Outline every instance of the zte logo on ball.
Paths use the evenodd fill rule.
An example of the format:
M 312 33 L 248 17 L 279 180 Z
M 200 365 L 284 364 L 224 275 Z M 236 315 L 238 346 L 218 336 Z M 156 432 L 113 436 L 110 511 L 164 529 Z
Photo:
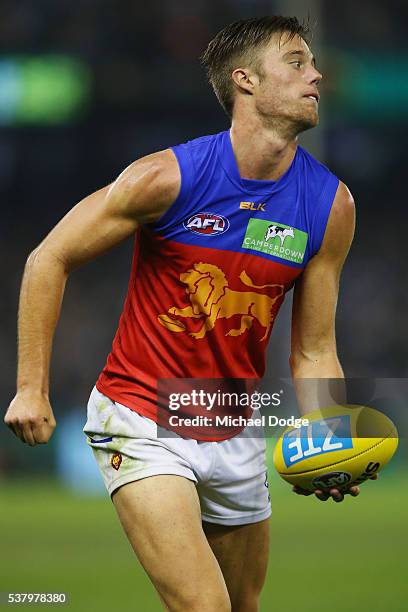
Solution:
M 192 216 L 186 221 L 183 224 L 186 229 L 196 234 L 210 236 L 214 236 L 219 235 L 228 230 L 230 224 L 227 218 L 210 212 L 201 212 Z
M 317 421 L 313 421 L 307 426 L 303 426 L 299 429 L 290 431 L 284 434 L 282 441 L 282 453 L 286 467 L 292 466 L 300 461 L 306 460 L 322 454 L 353 448 L 353 442 L 351 436 L 350 415 L 343 415 L 341 416 L 328 418 Z

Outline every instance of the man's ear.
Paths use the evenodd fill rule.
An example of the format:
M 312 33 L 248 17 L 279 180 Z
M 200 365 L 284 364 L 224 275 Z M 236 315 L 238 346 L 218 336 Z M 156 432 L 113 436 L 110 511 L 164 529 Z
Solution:
M 232 79 L 235 86 L 242 92 L 247 94 L 252 95 L 257 80 L 257 76 L 252 72 L 248 69 L 242 68 L 238 68 L 233 71 L 232 75 Z

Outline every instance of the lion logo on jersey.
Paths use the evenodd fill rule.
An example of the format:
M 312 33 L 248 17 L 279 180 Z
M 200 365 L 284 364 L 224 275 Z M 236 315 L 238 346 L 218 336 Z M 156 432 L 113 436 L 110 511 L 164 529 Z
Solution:
M 242 283 L 248 287 L 259 289 L 271 288 L 278 289 L 277 294 L 272 297 L 264 293 L 245 291 L 238 291 L 230 289 L 224 272 L 218 267 L 212 264 L 200 262 L 194 264 L 193 268 L 180 275 L 180 279 L 186 286 L 186 292 L 190 301 L 190 305 L 184 308 L 173 307 L 168 309 L 167 314 L 158 315 L 159 322 L 167 329 L 174 332 L 186 331 L 186 327 L 183 322 L 173 317 L 203 319 L 203 324 L 198 331 L 189 333 L 193 338 L 198 339 L 204 338 L 207 332 L 213 329 L 217 320 L 223 318 L 227 319 L 240 314 L 240 326 L 229 330 L 225 335 L 230 336 L 239 336 L 252 326 L 255 319 L 265 328 L 265 332 L 260 341 L 267 339 L 274 317 L 272 310 L 277 301 L 284 295 L 284 285 L 275 284 L 255 285 L 246 272 L 242 271 L 239 277 Z

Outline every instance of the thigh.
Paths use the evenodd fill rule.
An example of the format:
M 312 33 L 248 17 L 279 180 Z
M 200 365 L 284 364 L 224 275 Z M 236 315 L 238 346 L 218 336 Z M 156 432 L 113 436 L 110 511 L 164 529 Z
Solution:
M 238 526 L 226 526 L 204 522 L 203 526 L 207 539 L 216 557 L 222 571 L 228 590 L 232 606 L 232 612 L 256 612 L 259 608 L 259 596 L 265 580 L 269 553 L 269 520 L 265 520 L 258 523 Z
M 164 474 L 181 476 L 193 481 L 197 480 L 191 465 L 190 457 L 194 455 L 195 441 L 181 438 L 169 439 L 162 439 L 158 437 L 157 426 L 155 422 L 118 403 L 103 395 L 96 388 L 92 391 L 87 410 L 87 421 L 83 430 L 87 437 L 87 444 L 91 447 L 110 496 L 119 487 L 130 482 Z
M 124 529 L 137 556 L 159 593 L 167 608 L 173 612 L 183 611 L 212 612 L 216 610 L 228 612 L 230 608 L 228 593 L 220 568 L 202 529 L 200 507 L 195 485 L 185 477 L 160 475 L 129 483 L 122 486 L 113 493 L 112 499 Z
M 197 487 L 201 504 L 203 522 L 214 523 L 230 526 L 237 525 L 247 525 L 260 522 L 270 517 L 271 513 L 267 473 L 265 439 L 253 436 L 244 430 L 241 434 L 229 440 L 218 443 L 209 443 L 214 445 L 214 455 L 213 468 L 209 478 L 203 481 L 199 480 Z

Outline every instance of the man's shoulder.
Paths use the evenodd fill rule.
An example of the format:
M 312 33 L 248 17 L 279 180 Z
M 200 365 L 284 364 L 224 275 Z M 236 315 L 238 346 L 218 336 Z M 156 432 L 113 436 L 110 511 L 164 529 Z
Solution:
M 328 174 L 335 175 L 326 164 L 322 162 L 316 157 L 306 149 L 300 145 L 298 147 L 300 156 L 306 166 L 308 166 L 313 170 L 322 174 Z
M 325 209 L 327 204 L 331 205 L 338 190 L 340 181 L 337 175 L 307 150 L 299 146 L 299 154 L 298 173 L 299 179 L 314 203 L 321 203 Z
M 202 135 L 173 146 L 172 148 L 182 147 L 195 148 L 201 148 L 199 147 L 205 148 L 217 142 L 222 137 L 225 132 L 217 132 L 217 133 Z
M 181 177 L 179 167 L 175 155 L 171 149 L 166 149 L 147 155 L 131 163 L 119 176 L 110 188 L 114 193 L 115 200 L 121 203 L 121 208 L 129 214 L 137 210 L 141 224 L 151 222 L 160 217 L 176 198 L 180 190 Z

